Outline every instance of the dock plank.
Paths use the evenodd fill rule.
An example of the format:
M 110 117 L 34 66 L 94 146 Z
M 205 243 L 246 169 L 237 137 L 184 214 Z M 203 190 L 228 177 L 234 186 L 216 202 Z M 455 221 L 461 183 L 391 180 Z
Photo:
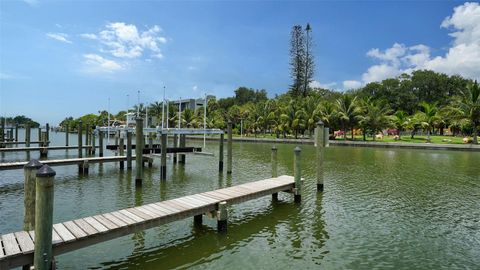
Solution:
M 14 234 L 16 238 L 22 252 L 22 253 L 26 253 L 30 252 L 34 250 L 34 243 L 27 231 L 21 231 L 14 233 Z
M 101 232 L 107 232 L 108 230 L 108 228 L 104 226 L 95 219 L 92 217 L 87 217 L 83 219 L 87 222 L 87 223 L 93 227 L 98 231 Z
M 63 224 L 77 239 L 82 238 L 87 236 L 87 234 L 77 225 L 72 221 L 66 221 L 68 222 L 64 222 Z
M 20 248 L 16 240 L 14 233 L 8 233 L 10 234 L 2 235 L 2 240 L 4 248 L 6 255 L 10 255 L 17 254 L 21 252 Z
M 60 223 L 52 225 L 55 231 L 56 231 L 63 241 L 64 242 L 68 242 L 72 241 L 76 239 L 74 235 L 61 223 Z
M 95 234 L 99 232 L 98 231 L 84 220 L 85 219 L 77 219 L 73 221 L 73 222 L 77 225 L 85 232 L 89 235 Z

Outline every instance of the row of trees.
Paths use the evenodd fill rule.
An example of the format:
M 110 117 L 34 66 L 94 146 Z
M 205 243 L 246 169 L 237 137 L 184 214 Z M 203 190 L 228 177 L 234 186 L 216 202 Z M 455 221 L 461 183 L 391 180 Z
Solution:
M 311 136 L 317 121 L 322 120 L 332 131 L 341 129 L 343 138 L 353 138 L 354 134 L 363 134 L 363 138 L 377 134 L 388 128 L 396 129 L 404 133 L 408 130 L 412 137 L 421 129 L 429 135 L 435 133 L 443 135 L 445 129 L 450 129 L 453 135 L 470 135 L 477 134 L 480 123 L 480 92 L 478 83 L 467 80 L 457 76 L 448 76 L 429 71 L 418 71 L 410 75 L 404 75 L 377 83 L 369 84 L 362 88 L 342 93 L 325 89 L 314 89 L 304 97 L 287 93 L 268 100 L 263 90 L 257 90 L 241 87 L 235 91 L 235 96 L 230 98 L 208 100 L 206 124 L 208 128 L 226 128 L 226 124 L 229 120 L 233 122 L 235 132 L 240 134 L 240 127 L 247 136 L 256 136 L 260 134 L 271 134 L 278 137 L 288 137 Z M 186 108 L 181 114 L 181 126 L 190 128 L 203 127 L 204 108 L 200 108 L 195 111 Z M 162 120 L 162 102 L 156 102 L 145 106 L 141 103 L 138 110 L 144 115 L 148 107 L 148 114 Z M 84 122 L 96 125 L 105 125 L 109 114 L 104 110 L 97 115 L 91 114 L 79 118 Z M 165 116 L 170 127 L 178 127 L 178 107 L 169 102 L 169 114 Z M 123 111 L 111 116 L 111 119 L 124 119 L 125 112 Z M 70 126 L 80 119 L 66 118 L 65 123 L 70 122 Z M 429 78 L 421 83 L 418 77 Z M 131 111 L 138 111 L 136 106 Z M 403 100 L 398 97 L 409 97 Z
M 23 115 L 17 115 L 19 116 L 11 117 L 0 117 L 0 122 L 1 124 L 5 124 L 8 126 L 12 126 L 19 125 L 20 127 L 24 127 L 28 124 L 31 126 L 29 127 L 37 128 L 40 124 L 27 117 Z

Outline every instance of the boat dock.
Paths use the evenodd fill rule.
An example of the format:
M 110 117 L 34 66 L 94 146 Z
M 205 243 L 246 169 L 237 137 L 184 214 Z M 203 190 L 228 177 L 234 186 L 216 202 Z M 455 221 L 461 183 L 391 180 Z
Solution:
M 227 228 L 227 206 L 239 203 L 284 191 L 289 192 L 295 190 L 295 181 L 293 176 L 283 176 L 262 180 L 216 190 L 130 208 L 59 223 L 53 225 L 52 234 L 52 243 L 53 255 L 58 255 L 92 245 L 182 219 L 193 217 L 196 225 L 201 224 L 203 214 L 209 215 L 217 219 L 218 230 L 224 232 Z M 7 269 L 27 265 L 32 265 L 34 260 L 35 238 L 35 231 L 21 231 L 0 236 L 1 241 L 0 256 L 0 269 Z

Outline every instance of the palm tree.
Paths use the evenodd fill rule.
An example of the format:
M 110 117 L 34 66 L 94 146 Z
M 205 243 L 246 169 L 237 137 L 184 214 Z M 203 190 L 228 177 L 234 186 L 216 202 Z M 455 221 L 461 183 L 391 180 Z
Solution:
M 407 113 L 401 110 L 399 110 L 395 112 L 395 113 L 392 117 L 392 122 L 395 127 L 398 131 L 399 140 L 401 140 L 401 133 L 408 125 L 409 117 Z
M 344 133 L 344 137 L 346 140 L 346 134 L 347 128 L 350 128 L 352 133 L 352 139 L 354 138 L 354 134 L 353 130 L 355 125 L 356 117 L 358 111 L 357 108 L 357 96 L 353 96 L 350 94 L 344 94 L 336 100 L 337 114 L 342 124 L 343 129 Z
M 296 100 L 291 100 L 287 106 L 285 108 L 284 112 L 280 117 L 283 124 L 284 130 L 285 131 L 286 130 L 293 131 L 297 140 L 298 136 L 299 131 L 305 127 L 305 121 L 306 115 L 304 110 L 299 105 Z
M 476 80 L 472 83 L 468 83 L 466 87 L 462 92 L 461 99 L 457 100 L 452 107 L 454 111 L 456 122 L 457 123 L 459 122 L 465 125 L 471 125 L 473 130 L 473 144 L 478 144 L 478 138 L 477 140 L 478 132 L 478 127 L 480 124 L 480 88 Z
M 363 104 L 361 111 L 362 113 L 357 115 L 357 119 L 359 120 L 359 124 L 363 127 L 364 131 L 370 131 L 373 136 L 373 140 L 376 140 L 375 135 L 379 132 L 391 125 L 391 119 L 389 115 L 391 111 L 385 104 L 378 102 L 373 102 L 368 99 Z
M 319 116 L 319 112 L 317 109 L 319 103 L 318 99 L 312 96 L 307 96 L 304 101 L 303 108 L 305 112 L 306 120 L 305 124 L 311 138 L 313 131 L 316 126 L 316 124 L 320 118 Z
M 437 103 L 436 102 L 432 103 L 423 102 L 419 104 L 421 105 L 422 110 L 416 114 L 417 118 L 420 122 L 421 126 L 426 129 L 427 129 L 427 142 L 431 142 L 430 134 L 431 136 L 431 131 L 439 119 Z

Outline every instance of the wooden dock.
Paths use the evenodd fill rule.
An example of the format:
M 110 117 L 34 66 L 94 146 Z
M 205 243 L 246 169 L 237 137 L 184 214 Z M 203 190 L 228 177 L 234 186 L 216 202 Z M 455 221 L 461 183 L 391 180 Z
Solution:
M 22 141 L 17 142 L 15 141 L 10 141 L 6 142 L 2 142 L 2 144 L 7 145 L 11 145 L 26 144 L 26 142 Z M 44 143 L 46 142 L 40 141 L 31 141 L 30 144 L 39 144 Z M 50 143 L 50 141 L 47 141 L 47 143 Z
M 126 161 L 128 156 L 108 156 L 106 157 L 97 157 L 75 158 L 68 159 L 48 160 L 40 160 L 42 164 L 45 164 L 51 166 L 61 166 L 68 165 L 81 164 L 85 162 L 92 163 L 100 163 L 113 162 Z M 0 170 L 9 170 L 22 169 L 29 161 L 22 161 L 19 162 L 0 163 Z M 136 155 L 132 155 L 132 159 L 135 159 Z M 148 156 L 144 156 L 145 158 Z
M 197 217 L 207 213 L 214 213 L 214 215 L 221 215 L 219 209 L 225 209 L 225 203 L 229 205 L 235 204 L 284 191 L 292 191 L 295 187 L 294 176 L 281 176 L 202 193 L 196 194 L 174 199 L 121 210 L 54 224 L 52 232 L 53 254 L 58 255 L 123 236 L 189 217 Z M 0 236 L 0 269 L 7 269 L 20 266 L 33 264 L 35 235 L 33 231 L 20 231 Z
M 78 146 L 50 146 L 46 147 L 26 147 L 6 148 L 0 148 L 0 153 L 3 152 L 24 152 L 28 151 L 53 150 L 74 150 L 78 149 Z M 90 146 L 82 146 L 82 149 L 87 149 L 95 147 L 93 146 L 88 145 Z M 95 146 L 96 149 L 99 146 Z

